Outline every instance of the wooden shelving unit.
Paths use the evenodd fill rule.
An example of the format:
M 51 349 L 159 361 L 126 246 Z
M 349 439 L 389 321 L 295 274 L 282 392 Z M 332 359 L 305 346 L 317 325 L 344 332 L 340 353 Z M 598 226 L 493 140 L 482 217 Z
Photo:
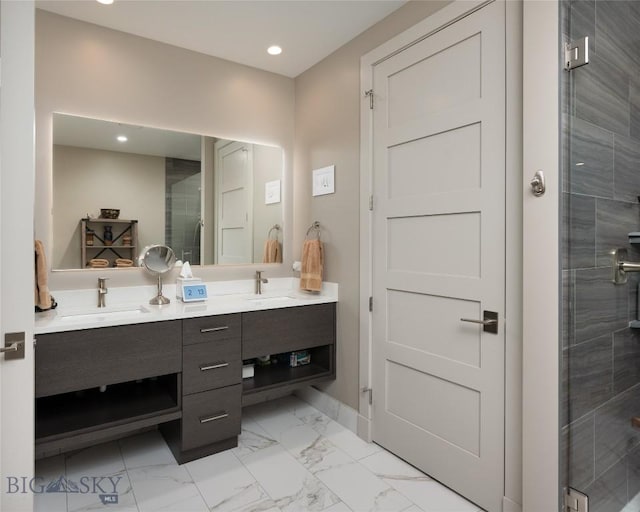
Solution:
M 98 258 L 108 259 L 112 263 L 117 258 L 125 258 L 133 260 L 135 265 L 138 246 L 138 221 L 134 220 L 93 218 L 84 218 L 80 220 L 81 240 L 81 264 L 82 268 L 87 267 L 91 259 Z M 113 226 L 113 240 L 111 245 L 106 245 L 102 235 L 105 224 Z M 87 228 L 94 231 L 93 239 L 94 243 L 90 245 L 87 244 Z M 131 245 L 126 245 L 122 244 L 123 236 L 128 233 L 131 235 Z

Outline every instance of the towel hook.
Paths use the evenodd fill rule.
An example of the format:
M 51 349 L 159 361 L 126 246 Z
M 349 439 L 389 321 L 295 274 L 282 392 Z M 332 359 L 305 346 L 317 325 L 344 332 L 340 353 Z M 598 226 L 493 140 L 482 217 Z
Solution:
M 278 232 L 279 232 L 281 228 L 279 224 L 274 224 L 270 229 L 268 233 L 268 237 L 270 240 L 273 231 L 276 230 L 276 241 L 278 238 Z
M 306 233 L 305 238 L 308 238 L 310 233 L 313 231 L 317 232 L 316 233 L 316 239 L 320 240 L 320 224 L 318 221 L 314 221 L 310 227 L 308 229 Z

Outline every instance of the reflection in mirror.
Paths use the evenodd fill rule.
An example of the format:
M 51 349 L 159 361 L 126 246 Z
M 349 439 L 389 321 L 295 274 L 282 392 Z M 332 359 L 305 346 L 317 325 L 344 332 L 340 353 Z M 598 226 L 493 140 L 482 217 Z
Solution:
M 53 121 L 53 269 L 72 269 L 92 267 L 91 263 L 112 266 L 129 259 L 138 264 L 136 256 L 142 246 L 163 244 L 172 248 L 177 258 L 195 264 L 280 262 L 272 258 L 274 243 L 281 248 L 282 230 L 281 182 L 283 167 L 282 149 L 273 147 L 55 113 Z M 104 208 L 111 217 L 104 219 Z

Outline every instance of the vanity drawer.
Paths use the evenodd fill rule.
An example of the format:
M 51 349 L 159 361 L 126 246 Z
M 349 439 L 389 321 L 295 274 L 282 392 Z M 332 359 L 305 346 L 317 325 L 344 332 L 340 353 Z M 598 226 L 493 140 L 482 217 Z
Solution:
M 183 348 L 183 394 L 190 394 L 240 383 L 242 378 L 241 344 L 240 339 L 229 339 L 211 343 L 200 343 L 187 346 Z
M 110 327 L 39 335 L 35 349 L 35 379 L 36 397 L 47 396 L 150 377 L 182 372 L 181 320 Z
M 241 430 L 241 394 L 242 384 L 190 395 L 183 397 L 182 440 L 182 450 L 188 450 L 227 439 L 239 435 Z
M 189 319 L 183 320 L 183 344 L 186 345 L 205 342 L 216 342 L 236 338 L 239 340 L 241 335 L 241 317 L 239 313 L 236 314 L 222 315 Z
M 335 303 L 322 304 L 243 313 L 242 326 L 243 335 L 242 342 L 242 360 L 261 356 L 311 348 L 335 343 L 336 336 L 335 331 Z

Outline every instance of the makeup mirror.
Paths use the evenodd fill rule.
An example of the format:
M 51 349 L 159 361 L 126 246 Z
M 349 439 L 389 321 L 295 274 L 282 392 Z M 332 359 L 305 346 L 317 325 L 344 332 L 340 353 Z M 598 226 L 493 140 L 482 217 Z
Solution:
M 170 303 L 170 299 L 164 296 L 162 292 L 162 275 L 169 271 L 174 267 L 176 260 L 175 253 L 170 247 L 162 245 L 153 245 L 145 248 L 139 256 L 139 266 L 144 268 L 153 275 L 157 275 L 157 295 L 150 300 L 148 304 L 155 305 L 162 305 Z

